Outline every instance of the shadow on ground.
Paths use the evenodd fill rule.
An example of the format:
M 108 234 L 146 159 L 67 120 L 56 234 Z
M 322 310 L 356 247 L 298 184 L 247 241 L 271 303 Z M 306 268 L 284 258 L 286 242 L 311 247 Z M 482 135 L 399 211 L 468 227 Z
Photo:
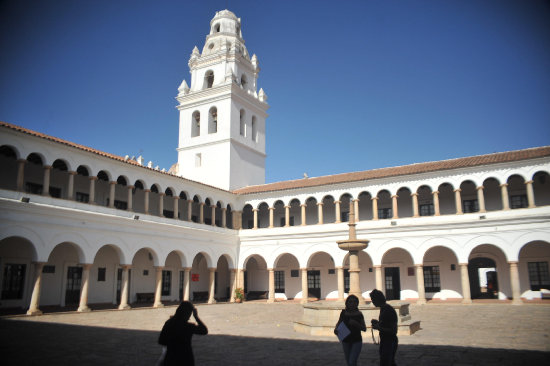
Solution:
M 20 365 L 129 365 L 136 366 L 154 365 L 161 351 L 160 347 L 157 343 L 158 332 L 34 322 L 9 319 L 0 319 L 0 353 L 3 366 Z M 232 365 L 292 366 L 297 365 L 343 365 L 343 355 L 338 342 L 244 337 L 224 335 L 195 336 L 193 341 L 197 366 Z M 397 359 L 399 366 L 410 365 L 536 365 L 550 364 L 550 353 L 546 352 L 447 346 L 417 345 L 400 345 Z M 365 343 L 361 355 L 359 365 L 377 365 L 377 348 L 373 344 Z

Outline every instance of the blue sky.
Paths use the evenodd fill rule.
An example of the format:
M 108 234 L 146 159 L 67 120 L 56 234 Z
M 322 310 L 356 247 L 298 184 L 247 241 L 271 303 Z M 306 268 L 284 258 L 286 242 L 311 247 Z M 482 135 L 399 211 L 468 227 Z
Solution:
M 228 8 L 241 18 L 243 35 L 249 52 L 258 54 L 261 70 L 258 83 L 268 96 L 266 182 L 301 178 L 305 171 L 310 177 L 550 145 L 550 3 L 546 1 L 465 0 L 261 1 L 221 1 L 61 0 L 49 1 L 0 0 L 0 120 L 12 123 L 121 156 L 141 154 L 164 169 L 177 161 L 178 114 L 174 97 L 183 78 L 189 83 L 188 59 L 195 44 L 201 50 L 215 11 Z

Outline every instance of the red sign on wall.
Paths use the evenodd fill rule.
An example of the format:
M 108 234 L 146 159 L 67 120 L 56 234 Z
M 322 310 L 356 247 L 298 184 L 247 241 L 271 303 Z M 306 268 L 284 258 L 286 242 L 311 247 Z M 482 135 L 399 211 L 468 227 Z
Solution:
M 193 282 L 198 282 L 199 280 L 199 274 L 193 274 L 192 273 L 191 278 Z

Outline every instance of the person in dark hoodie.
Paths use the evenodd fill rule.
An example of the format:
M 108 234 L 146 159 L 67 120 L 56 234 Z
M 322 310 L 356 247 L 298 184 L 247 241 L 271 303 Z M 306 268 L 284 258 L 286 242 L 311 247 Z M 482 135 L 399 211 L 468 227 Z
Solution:
M 166 346 L 166 350 L 163 365 L 168 366 L 174 365 L 183 366 L 195 366 L 191 342 L 193 334 L 197 334 L 204 335 L 208 334 L 208 329 L 198 316 L 197 309 L 189 301 L 185 301 L 180 304 L 175 313 L 176 314 L 166 321 L 160 334 L 158 341 L 159 344 Z M 190 317 L 192 313 L 197 324 L 188 322 Z
M 342 322 L 350 333 L 347 336 L 341 340 L 347 366 L 356 366 L 362 347 L 362 340 L 361 331 L 366 331 L 366 326 L 363 314 L 361 312 L 358 308 L 359 302 L 358 298 L 354 295 L 351 295 L 347 297 L 345 304 L 345 308 L 341 311 L 339 319 L 335 327 L 334 332 L 337 336 L 343 330 L 339 327 Z
M 380 335 L 380 342 L 379 346 L 380 362 L 380 366 L 395 366 L 395 356 L 398 345 L 397 328 L 398 320 L 396 312 L 392 306 L 386 303 L 386 299 L 384 295 L 381 291 L 374 289 L 370 294 L 373 305 L 380 308 L 379 320 L 373 319 L 371 321 L 372 327 L 378 330 Z

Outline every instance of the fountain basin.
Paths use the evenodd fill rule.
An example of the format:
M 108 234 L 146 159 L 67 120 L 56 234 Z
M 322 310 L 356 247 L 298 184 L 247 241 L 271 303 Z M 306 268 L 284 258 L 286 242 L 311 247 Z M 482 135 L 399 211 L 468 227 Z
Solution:
M 294 327 L 295 331 L 316 336 L 334 336 L 333 330 L 339 318 L 341 310 L 345 307 L 344 302 L 317 302 L 303 305 L 304 312 L 301 320 L 294 322 Z M 411 335 L 420 329 L 420 321 L 413 321 L 409 312 L 409 303 L 401 301 L 394 300 L 388 302 L 396 311 L 398 315 L 398 335 Z M 371 326 L 370 319 L 378 319 L 380 309 L 371 304 L 359 306 L 359 310 L 363 313 L 367 327 L 367 331 L 370 331 Z
M 339 248 L 343 250 L 350 251 L 359 251 L 364 249 L 368 247 L 369 240 L 351 239 L 347 239 L 349 240 L 345 240 L 337 241 L 338 245 Z

